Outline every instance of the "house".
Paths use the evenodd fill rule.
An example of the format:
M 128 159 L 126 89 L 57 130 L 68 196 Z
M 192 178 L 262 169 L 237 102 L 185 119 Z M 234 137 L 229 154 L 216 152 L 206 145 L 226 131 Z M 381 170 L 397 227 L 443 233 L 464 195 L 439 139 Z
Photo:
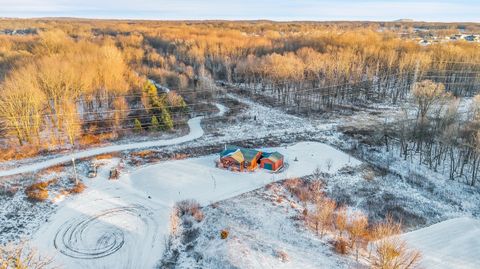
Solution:
M 270 153 L 262 153 L 262 157 L 260 160 L 260 167 L 267 170 L 276 171 L 283 167 L 284 161 L 284 159 L 283 155 L 277 152 L 274 152 Z
M 472 35 L 465 36 L 464 40 L 465 38 L 465 40 L 470 42 L 474 42 L 479 40 L 479 36 L 475 35 L 472 34 Z
M 249 149 L 235 146 L 226 146 L 224 150 L 220 154 L 220 159 L 218 163 L 219 167 L 225 168 L 236 171 L 253 171 L 257 169 L 260 164 L 261 169 L 262 168 L 267 170 L 276 171 L 282 167 L 284 163 L 284 159 L 283 155 L 277 152 L 268 153 L 264 153 L 253 149 Z
M 259 161 L 262 155 L 262 152 L 256 150 L 233 146 L 227 146 L 220 154 L 220 163 L 222 167 L 227 168 L 234 170 L 241 171 L 247 170 L 248 171 L 254 171 L 258 166 Z

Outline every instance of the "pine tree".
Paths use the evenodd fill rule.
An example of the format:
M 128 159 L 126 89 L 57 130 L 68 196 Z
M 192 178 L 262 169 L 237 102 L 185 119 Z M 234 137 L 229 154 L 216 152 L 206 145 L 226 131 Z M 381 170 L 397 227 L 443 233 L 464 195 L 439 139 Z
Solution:
M 142 127 L 141 122 L 137 119 L 135 119 L 134 122 L 134 131 L 138 133 L 142 131 L 143 130 Z
M 160 125 L 157 117 L 154 115 L 153 117 L 152 115 L 151 121 L 151 125 L 150 127 L 151 131 L 158 131 L 160 129 Z
M 163 125 L 164 123 L 164 129 L 167 130 L 172 130 L 173 128 L 173 121 L 169 112 L 166 108 L 162 108 L 162 116 L 161 114 Z

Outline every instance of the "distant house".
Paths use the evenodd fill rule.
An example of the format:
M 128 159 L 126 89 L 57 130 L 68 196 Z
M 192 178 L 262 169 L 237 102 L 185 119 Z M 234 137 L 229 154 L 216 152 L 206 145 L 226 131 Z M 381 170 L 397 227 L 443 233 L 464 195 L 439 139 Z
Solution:
M 234 146 L 227 146 L 220 154 L 220 158 L 218 166 L 232 170 L 237 171 L 253 171 L 257 169 L 260 164 L 260 167 L 268 170 L 275 171 L 282 167 L 284 159 L 282 155 L 278 152 L 268 153 L 263 153 L 260 151 Z
M 262 156 L 260 160 L 260 167 L 267 170 L 276 171 L 280 169 L 282 167 L 284 163 L 284 159 L 283 155 L 277 152 L 273 152 L 271 153 L 262 153 Z
M 427 40 L 424 39 L 420 41 L 419 44 L 423 46 L 427 46 L 431 44 L 431 42 Z
M 478 40 L 478 36 L 474 35 L 468 35 L 469 36 L 465 36 L 464 40 L 465 38 L 466 41 L 473 42 Z

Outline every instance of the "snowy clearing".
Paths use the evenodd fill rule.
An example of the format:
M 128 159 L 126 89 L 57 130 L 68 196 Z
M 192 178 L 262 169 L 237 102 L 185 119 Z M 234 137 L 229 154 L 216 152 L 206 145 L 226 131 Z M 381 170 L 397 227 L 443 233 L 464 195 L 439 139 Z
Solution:
M 424 268 L 447 269 L 455 268 L 458 269 L 467 269 L 480 268 L 480 221 L 472 218 L 455 218 L 424 228 L 405 234 L 402 237 L 408 242 L 410 246 L 422 252 L 422 264 Z
M 205 204 L 229 198 L 256 189 L 274 180 L 309 175 L 317 166 L 328 172 L 325 164 L 330 158 L 333 162 L 329 172 L 333 173 L 342 167 L 360 165 L 359 161 L 325 144 L 313 142 L 303 142 L 288 147 L 264 149 L 278 151 L 285 155 L 285 159 L 289 166 L 283 173 L 273 174 L 260 170 L 253 173 L 237 173 L 214 168 L 215 155 L 176 161 L 169 161 L 139 169 L 121 177 L 119 181 L 107 181 L 108 170 L 117 164 L 111 161 L 100 169 L 97 179 L 87 181 L 88 188 L 85 193 L 63 202 L 56 214 L 35 233 L 32 243 L 48 255 L 52 255 L 58 263 L 68 268 L 104 268 L 105 266 L 119 268 L 152 268 L 161 257 L 168 232 L 169 216 L 173 202 L 184 199 L 196 199 Z

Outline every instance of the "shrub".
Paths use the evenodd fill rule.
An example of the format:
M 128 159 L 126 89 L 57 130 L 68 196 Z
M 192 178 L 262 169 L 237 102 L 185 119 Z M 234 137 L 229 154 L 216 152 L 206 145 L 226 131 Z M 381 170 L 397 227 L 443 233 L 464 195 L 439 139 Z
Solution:
M 276 253 L 277 257 L 283 262 L 288 262 L 289 258 L 287 253 L 286 252 L 282 250 L 278 250 Z
M 13 144 L 12 145 L 8 145 L 5 147 L 0 148 L 2 154 L 0 154 L 0 161 L 16 160 L 28 158 L 32 157 L 37 156 L 40 150 L 39 146 L 33 145 L 29 145 L 17 146 Z
M 44 201 L 49 198 L 48 190 L 49 189 L 47 189 L 49 185 L 57 182 L 56 178 L 51 180 L 34 183 L 26 188 L 25 192 L 28 198 L 33 201 Z
M 288 179 L 283 182 L 283 186 L 294 196 L 300 201 L 304 203 L 309 202 L 313 202 L 317 201 L 322 198 L 323 194 L 322 190 L 323 184 L 320 180 L 308 181 L 303 179 L 297 178 Z
M 348 243 L 346 239 L 342 237 L 340 237 L 334 241 L 334 247 L 336 252 L 340 254 L 345 255 L 348 253 Z
M 182 160 L 188 158 L 188 155 L 186 154 L 181 153 L 177 153 L 173 155 L 173 159 L 176 160 Z
M 86 134 L 81 137 L 80 136 L 79 142 L 80 146 L 86 146 L 93 145 L 97 145 L 101 143 L 100 137 L 96 135 L 92 134 Z
M 144 151 L 135 152 L 131 154 L 133 156 L 142 158 L 146 158 L 150 157 L 155 153 L 151 150 L 142 150 Z
M 78 182 L 78 183 L 74 185 L 74 187 L 69 190 L 70 193 L 77 194 L 82 193 L 85 189 L 86 187 L 84 183 L 80 182 Z
M 184 201 L 177 202 L 175 206 L 177 208 L 179 216 L 189 215 L 193 217 L 197 222 L 201 222 L 203 220 L 204 216 L 203 212 L 201 210 L 200 204 L 194 200 L 182 200 Z
M 41 202 L 46 200 L 49 196 L 48 190 L 44 189 L 30 189 L 32 190 L 27 190 L 26 193 L 27 196 L 30 200 L 35 201 Z
M 220 232 L 220 236 L 222 240 L 226 239 L 228 237 L 229 233 L 227 230 L 223 230 Z
M 52 268 L 53 261 L 51 258 L 43 257 L 38 254 L 38 251 L 29 247 L 26 247 L 24 243 L 17 245 L 12 245 L 0 246 L 0 268 L 5 269 L 20 269 L 33 268 L 37 269 Z
M 193 213 L 193 217 L 197 222 L 201 222 L 204 218 L 204 216 L 203 212 L 199 209 L 194 212 Z
M 416 250 L 408 248 L 404 240 L 403 240 L 398 237 L 394 236 L 379 240 L 374 243 L 374 251 L 371 259 L 370 260 L 370 268 L 375 269 L 410 269 L 417 268 L 421 260 L 422 256 L 420 252 Z
M 94 134 L 95 131 L 92 131 L 92 132 L 84 134 L 79 138 L 79 142 L 80 148 L 87 148 L 88 146 L 97 145 L 101 144 L 109 140 L 112 140 L 118 137 L 116 133 L 108 133 Z
M 111 159 L 115 157 L 119 157 L 120 156 L 119 153 L 112 153 L 108 154 L 104 154 L 98 155 L 95 157 L 96 160 Z
M 368 170 L 363 173 L 363 178 L 368 181 L 372 181 L 375 177 L 375 175 L 374 171 L 370 170 Z
M 55 165 L 57 166 L 53 166 L 48 168 L 44 170 L 44 173 L 48 174 L 55 173 L 59 173 L 63 171 L 65 167 L 63 166 L 65 165 Z
M 284 187 L 289 191 L 297 188 L 301 185 L 302 185 L 302 180 L 299 178 L 289 178 L 291 179 L 286 179 L 283 183 Z

